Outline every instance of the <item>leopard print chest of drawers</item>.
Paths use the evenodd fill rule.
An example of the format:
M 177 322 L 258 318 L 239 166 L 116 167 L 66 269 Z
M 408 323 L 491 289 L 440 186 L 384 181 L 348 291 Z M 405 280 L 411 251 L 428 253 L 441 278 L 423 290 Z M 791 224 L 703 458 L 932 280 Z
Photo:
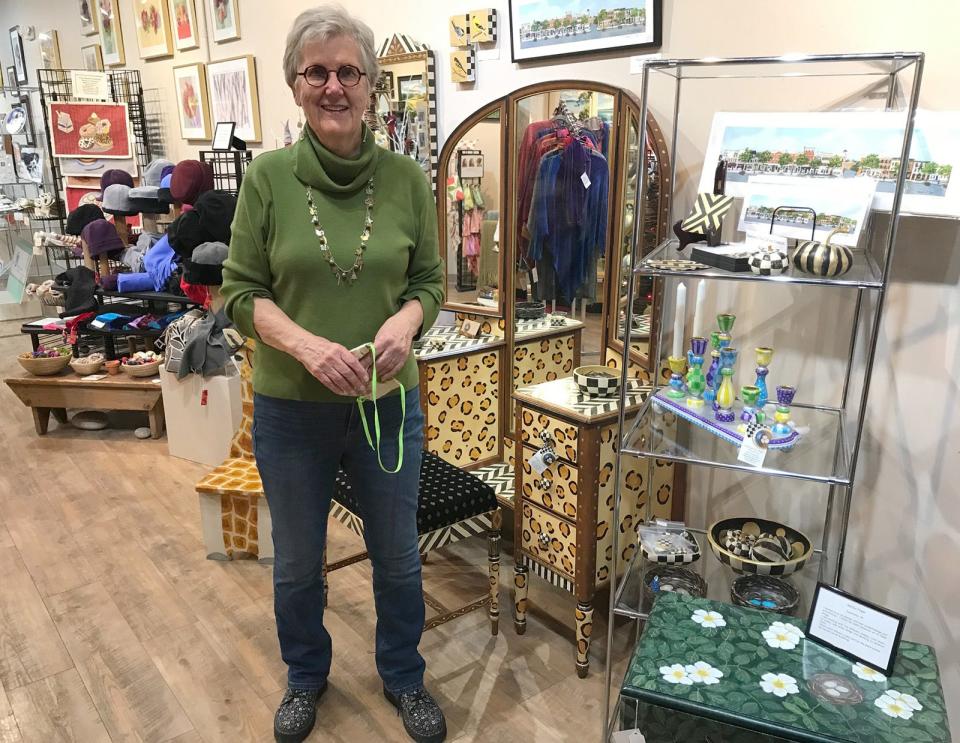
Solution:
M 621 476 L 623 498 L 619 524 L 613 525 L 614 476 L 618 406 L 617 400 L 595 401 L 580 396 L 572 377 L 519 388 L 514 396 L 516 402 L 515 481 L 516 502 L 514 512 L 517 550 L 515 574 L 515 627 L 521 635 L 525 630 L 528 579 L 531 573 L 576 596 L 576 667 L 579 676 L 587 675 L 594 594 L 611 578 L 613 529 L 621 529 L 619 565 L 622 570 L 636 551 L 636 526 L 646 513 L 647 498 L 654 494 L 653 514 L 669 519 L 674 514 L 673 465 L 664 461 L 655 467 L 653 484 L 647 483 L 647 464 L 641 460 L 625 460 Z M 635 383 L 628 398 L 628 414 L 640 408 L 648 389 Z M 531 458 L 542 448 L 549 449 L 548 464 L 542 472 L 531 465 Z

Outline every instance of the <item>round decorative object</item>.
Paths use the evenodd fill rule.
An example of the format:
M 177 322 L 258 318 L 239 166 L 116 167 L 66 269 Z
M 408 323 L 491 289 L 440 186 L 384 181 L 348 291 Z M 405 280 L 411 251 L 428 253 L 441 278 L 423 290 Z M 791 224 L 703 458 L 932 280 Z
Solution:
M 620 388 L 620 377 L 619 373 L 606 366 L 598 365 L 589 365 L 575 368 L 573 372 L 574 379 L 581 392 L 588 397 L 603 398 L 609 398 L 617 395 Z
M 839 228 L 832 231 L 822 243 L 812 240 L 803 242 L 798 245 L 793 256 L 793 264 L 799 270 L 805 273 L 826 278 L 839 276 L 847 272 L 852 265 L 853 259 L 851 250 L 845 246 L 832 244 L 831 240 L 835 234 L 841 230 Z
M 712 551 L 721 562 L 728 565 L 736 572 L 762 575 L 783 576 L 789 575 L 801 569 L 813 555 L 813 546 L 809 538 L 800 532 L 788 526 L 776 522 L 758 518 L 747 518 L 739 517 L 719 520 L 708 529 L 707 537 Z M 772 561 L 760 561 L 743 554 L 743 542 L 751 542 L 751 547 L 762 537 L 783 537 L 790 546 L 788 559 Z M 739 542 L 734 538 L 739 536 Z
M 71 418 L 70 422 L 73 427 L 83 430 L 100 430 L 105 429 L 108 425 L 108 420 L 107 415 L 104 411 L 90 410 L 83 410 L 78 412 Z
M 5 124 L 6 132 L 10 134 L 17 134 L 22 133 L 25 129 L 27 120 L 27 116 L 24 108 L 20 106 L 14 106 L 7 114 L 5 118 Z
M 810 692 L 820 701 L 839 706 L 860 704 L 864 699 L 864 693 L 852 679 L 836 674 L 823 672 L 814 675 L 807 680 L 807 686 Z
M 789 256 L 785 253 L 769 245 L 749 255 L 748 263 L 752 272 L 757 275 L 778 275 L 789 269 Z
M 732 602 L 736 605 L 745 607 L 765 610 L 781 614 L 794 614 L 799 603 L 799 593 L 795 587 L 785 580 L 769 576 L 749 575 L 742 575 L 733 582 L 730 592 Z
M 647 570 L 643 576 L 643 593 L 645 602 L 648 606 L 653 603 L 661 592 L 671 592 L 679 594 L 702 598 L 706 596 L 708 587 L 706 581 L 695 572 L 687 568 L 668 565 L 656 565 Z
M 520 302 L 516 304 L 515 313 L 517 319 L 527 320 L 539 319 L 545 317 L 545 302 L 541 301 L 532 301 L 528 302 Z
M 86 376 L 94 374 L 102 369 L 104 362 L 103 354 L 96 353 L 85 357 L 72 359 L 70 363 L 71 368 L 80 376 Z
M 150 428 L 146 427 L 139 427 L 134 430 L 134 434 L 137 439 L 147 439 L 151 437 L 151 432 Z
M 36 376 L 50 376 L 58 374 L 66 368 L 70 362 L 71 356 L 69 352 L 64 354 L 54 356 L 42 357 L 34 357 L 31 351 L 18 355 L 18 361 L 23 368 L 28 372 Z
M 754 543 L 751 550 L 750 557 L 759 562 L 782 562 L 788 559 L 791 553 L 791 545 L 785 536 L 766 534 L 758 538 Z

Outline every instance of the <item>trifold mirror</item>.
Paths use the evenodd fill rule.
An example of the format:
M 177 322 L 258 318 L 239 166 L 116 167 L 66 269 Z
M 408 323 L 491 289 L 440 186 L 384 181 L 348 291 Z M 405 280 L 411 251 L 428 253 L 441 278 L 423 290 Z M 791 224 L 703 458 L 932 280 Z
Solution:
M 647 119 L 648 151 L 640 158 L 640 101 L 621 88 L 582 81 L 559 81 L 528 86 L 480 108 L 452 132 L 441 152 L 437 188 L 442 253 L 446 271 L 445 306 L 459 322 L 474 317 L 506 342 L 500 404 L 506 458 L 515 426 L 512 393 L 518 388 L 568 376 L 583 363 L 620 367 L 635 206 L 641 164 L 648 169 L 647 187 L 639 202 L 643 223 L 637 235 L 644 255 L 666 236 L 666 213 L 660 196 L 670 175 L 663 138 L 652 116 Z M 634 314 L 635 332 L 629 358 L 632 374 L 648 380 L 652 374 L 650 345 L 659 311 L 658 286 L 652 281 L 642 290 Z
M 381 72 L 371 96 L 366 118 L 378 144 L 393 151 L 404 153 L 416 160 L 433 184 L 435 180 L 438 153 L 437 136 L 437 114 L 434 52 L 403 35 L 397 34 L 381 44 L 378 57 Z

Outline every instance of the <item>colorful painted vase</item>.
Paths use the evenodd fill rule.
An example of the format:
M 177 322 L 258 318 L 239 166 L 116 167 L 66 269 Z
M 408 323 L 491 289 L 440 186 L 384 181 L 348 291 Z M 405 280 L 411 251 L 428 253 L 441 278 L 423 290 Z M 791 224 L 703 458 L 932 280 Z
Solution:
M 742 386 L 740 390 L 740 396 L 743 403 L 743 407 L 740 416 L 742 424 L 737 430 L 745 431 L 748 425 L 755 421 L 756 412 L 755 407 L 757 404 L 760 391 L 758 386 Z
M 791 386 L 779 385 L 776 389 L 778 403 L 773 417 L 775 422 L 772 428 L 773 433 L 780 436 L 785 436 L 791 434 L 791 429 L 788 423 L 791 416 L 791 412 L 790 407 L 795 396 L 796 388 Z
M 685 395 L 683 377 L 686 367 L 686 360 L 681 357 L 671 357 L 668 357 L 668 365 L 672 373 L 669 384 L 670 388 L 665 394 L 670 398 L 676 400 L 683 399 Z
M 686 386 L 688 395 L 686 401 L 687 407 L 703 407 L 703 394 L 706 388 L 706 380 L 702 370 L 702 366 L 707 346 L 707 339 L 700 337 L 693 337 L 691 341 L 691 348 L 688 352 L 688 369 L 686 377 Z
M 720 373 L 721 381 L 717 391 L 715 418 L 721 422 L 733 422 L 735 418 L 733 407 L 735 399 L 735 388 L 733 382 L 734 367 L 738 352 L 735 348 L 721 348 L 720 355 Z
M 714 403 L 716 396 L 716 390 L 719 385 L 720 332 L 716 331 L 712 331 L 710 336 L 712 349 L 711 354 L 712 360 L 705 377 L 706 387 L 703 397 L 707 402 Z
M 756 373 L 757 377 L 754 385 L 761 391 L 757 400 L 757 404 L 761 409 L 768 403 L 768 391 L 766 381 L 766 377 L 769 371 L 768 367 L 772 361 L 773 349 L 768 347 L 757 347 L 755 350 L 757 362 Z

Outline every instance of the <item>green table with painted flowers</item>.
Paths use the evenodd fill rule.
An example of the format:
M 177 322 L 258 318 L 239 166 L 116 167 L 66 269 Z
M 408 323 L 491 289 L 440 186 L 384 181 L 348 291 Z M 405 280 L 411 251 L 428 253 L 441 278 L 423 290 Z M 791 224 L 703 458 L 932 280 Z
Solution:
M 888 678 L 804 638 L 800 619 L 682 595 L 661 593 L 648 619 L 621 688 L 621 729 L 639 727 L 649 743 L 680 742 L 798 741 L 876 743 L 947 743 L 951 741 L 936 657 L 931 647 L 902 641 L 892 677 Z

